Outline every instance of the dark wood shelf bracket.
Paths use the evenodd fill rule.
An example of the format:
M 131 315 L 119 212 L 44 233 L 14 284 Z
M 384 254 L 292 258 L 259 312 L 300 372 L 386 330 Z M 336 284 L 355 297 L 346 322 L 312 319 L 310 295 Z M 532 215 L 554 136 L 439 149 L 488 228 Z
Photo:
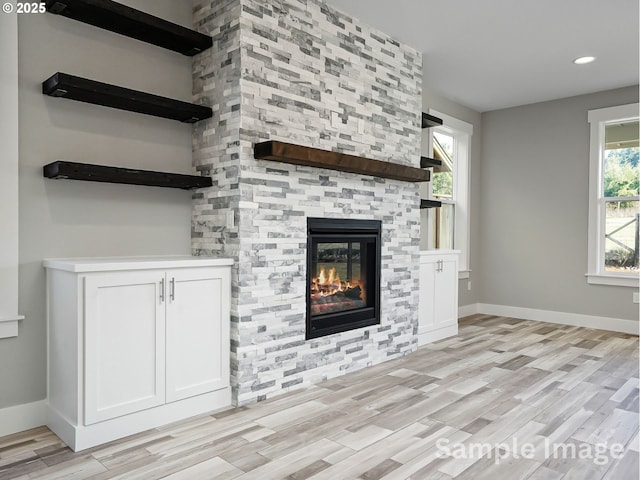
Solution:
M 423 156 L 422 158 L 421 156 L 420 166 L 421 168 L 438 167 L 442 165 L 442 161 L 437 159 L 432 158 Z
M 430 171 L 417 168 L 384 161 L 377 160 L 309 147 L 276 141 L 267 141 L 255 144 L 254 151 L 254 158 L 261 160 L 268 160 L 340 171 L 410 182 L 425 182 L 430 180 Z
M 73 100 L 125 110 L 180 121 L 186 123 L 191 123 L 212 117 L 212 108 L 172 99 L 88 79 L 59 72 L 53 75 L 42 83 L 42 90 L 44 94 L 54 97 L 61 97 Z
M 429 114 L 422 112 L 422 128 L 424 129 L 426 128 L 430 128 L 442 125 L 443 123 L 442 119 L 439 118 Z
M 434 200 L 425 199 L 421 199 L 420 209 L 433 208 L 441 207 L 442 203 L 442 202 Z
M 212 46 L 212 38 L 209 36 L 110 0 L 45 0 L 46 10 L 51 13 L 60 15 L 145 42 L 183 54 L 187 56 L 192 56 L 207 49 Z
M 212 186 L 212 179 L 208 177 L 152 171 L 107 166 L 63 161 L 56 161 L 43 167 L 43 176 L 52 179 L 65 179 L 136 185 L 176 188 L 188 190 Z

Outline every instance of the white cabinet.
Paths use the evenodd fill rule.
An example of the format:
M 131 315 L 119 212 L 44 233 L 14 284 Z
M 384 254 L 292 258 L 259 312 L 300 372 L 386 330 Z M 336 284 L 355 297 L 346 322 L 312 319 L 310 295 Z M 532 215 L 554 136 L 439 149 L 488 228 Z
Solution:
M 458 334 L 458 251 L 452 250 L 430 250 L 420 252 L 420 285 L 419 310 L 418 344 L 422 345 Z
M 217 275 L 208 269 L 189 269 L 170 272 L 167 279 L 168 292 L 166 326 L 166 401 L 171 402 L 218 389 L 228 387 L 230 355 L 228 348 L 223 349 L 219 348 L 220 337 L 224 335 L 228 347 L 229 307 L 228 300 L 222 297 L 229 289 L 228 280 Z
M 143 259 L 95 259 L 47 260 L 48 319 L 49 325 L 49 391 L 48 426 L 76 451 L 180 419 L 226 407 L 231 403 L 229 360 L 230 260 L 187 257 L 152 257 Z
M 165 403 L 165 303 L 161 301 L 159 293 L 164 276 L 162 271 L 131 271 L 87 276 L 84 280 L 85 313 L 84 317 L 85 413 L 84 424 L 88 425 Z

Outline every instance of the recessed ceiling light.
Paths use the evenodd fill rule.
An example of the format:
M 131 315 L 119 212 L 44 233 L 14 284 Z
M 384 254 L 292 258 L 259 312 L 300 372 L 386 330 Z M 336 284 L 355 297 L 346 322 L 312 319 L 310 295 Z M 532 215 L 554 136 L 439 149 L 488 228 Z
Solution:
M 594 56 L 583 56 L 575 59 L 573 61 L 574 64 L 579 64 L 579 65 L 583 64 L 587 64 L 592 62 L 596 59 L 595 58 Z

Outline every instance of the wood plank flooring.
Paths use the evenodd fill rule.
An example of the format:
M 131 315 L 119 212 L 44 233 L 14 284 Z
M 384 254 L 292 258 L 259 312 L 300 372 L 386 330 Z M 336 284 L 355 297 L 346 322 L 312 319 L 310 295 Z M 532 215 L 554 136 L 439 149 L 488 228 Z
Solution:
M 475 315 L 461 320 L 459 336 L 423 347 L 413 354 L 250 406 L 180 422 L 75 454 L 45 427 L 0 438 L 0 479 L 174 479 L 315 479 L 345 480 L 406 479 L 613 480 L 638 479 L 639 426 L 638 336 L 500 317 Z M 623 452 L 611 451 L 612 444 L 619 444 Z M 523 444 L 531 445 L 532 452 L 523 450 Z

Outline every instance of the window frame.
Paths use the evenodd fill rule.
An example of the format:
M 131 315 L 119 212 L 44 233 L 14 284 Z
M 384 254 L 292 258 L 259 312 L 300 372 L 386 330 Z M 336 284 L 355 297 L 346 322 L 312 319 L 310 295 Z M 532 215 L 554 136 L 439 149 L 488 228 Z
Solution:
M 18 314 L 19 306 L 19 237 L 18 183 L 19 169 L 18 90 L 19 83 L 18 68 L 18 27 L 17 14 L 0 16 L 0 57 L 3 63 L 3 71 L 0 75 L 3 88 L 0 92 L 0 103 L 4 107 L 0 111 L 0 143 L 4 152 L 0 162 L 3 172 L 0 176 L 0 209 L 3 231 L 0 237 L 0 338 L 17 337 L 19 332 L 18 321 L 23 320 L 24 316 Z M 15 1 L 9 2 L 15 6 Z
M 433 133 L 438 132 L 454 137 L 453 180 L 453 200 L 443 199 L 437 199 L 443 203 L 454 205 L 454 249 L 459 251 L 459 278 L 469 278 L 470 212 L 470 186 L 470 161 L 471 143 L 473 132 L 473 125 L 433 109 L 429 109 L 428 113 L 443 120 L 443 124 L 428 129 L 428 148 L 429 156 L 432 156 L 433 148 Z M 427 199 L 433 199 L 432 184 L 427 183 Z M 429 249 L 433 249 L 430 231 L 427 235 Z M 427 221 L 427 228 L 430 228 L 430 221 Z M 431 212 L 427 213 L 429 220 Z
M 603 189 L 605 128 L 607 124 L 639 120 L 639 103 L 628 104 L 592 110 L 588 110 L 588 122 L 590 126 L 589 186 L 588 225 L 588 262 L 586 275 L 588 284 L 619 286 L 638 288 L 640 282 L 637 274 L 631 273 L 609 272 L 605 270 L 605 209 L 606 200 Z

